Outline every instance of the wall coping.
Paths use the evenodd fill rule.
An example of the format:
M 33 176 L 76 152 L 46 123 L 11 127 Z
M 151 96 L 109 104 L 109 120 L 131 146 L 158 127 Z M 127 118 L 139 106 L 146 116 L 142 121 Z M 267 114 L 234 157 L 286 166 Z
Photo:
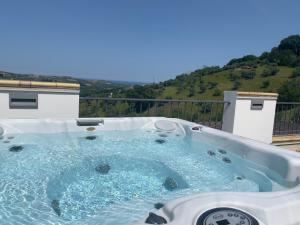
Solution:
M 239 91 L 235 93 L 238 95 L 236 96 L 249 97 L 278 97 L 278 93 L 274 93 L 262 92 L 243 92 Z
M 5 87 L 24 88 L 37 88 L 64 89 L 68 89 L 79 90 L 80 88 L 80 84 L 74 83 L 53 82 L 46 82 L 34 81 L 16 80 L 0 80 L 0 87 Z

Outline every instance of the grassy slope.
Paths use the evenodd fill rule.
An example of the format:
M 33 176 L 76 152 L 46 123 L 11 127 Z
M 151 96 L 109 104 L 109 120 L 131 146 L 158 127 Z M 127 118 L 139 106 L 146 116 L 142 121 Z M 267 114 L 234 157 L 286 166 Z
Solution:
M 241 91 L 255 91 L 272 92 L 276 92 L 283 82 L 291 78 L 289 78 L 294 68 L 284 67 L 277 67 L 281 70 L 274 76 L 266 77 L 262 77 L 261 74 L 265 67 L 261 66 L 256 69 L 256 75 L 254 79 L 250 80 L 246 80 L 242 78 L 240 79 L 241 85 L 238 90 Z M 174 99 L 189 99 L 187 98 L 195 99 L 223 99 L 223 94 L 220 96 L 212 96 L 215 89 L 206 89 L 205 93 L 199 93 L 200 88 L 199 87 L 199 81 L 197 81 L 195 87 L 195 95 L 192 97 L 188 97 L 189 92 L 190 91 L 186 88 L 178 93 L 177 92 L 177 87 L 173 86 L 167 86 L 159 97 L 160 98 L 166 98 L 171 96 Z M 222 92 L 226 90 L 232 90 L 233 82 L 229 78 L 229 73 L 234 70 L 227 70 L 219 72 L 202 77 L 206 85 L 209 81 L 214 82 L 218 82 L 217 88 L 221 90 Z M 261 83 L 265 80 L 270 80 L 270 85 L 266 88 L 261 88 Z
M 162 93 L 157 98 L 187 99 L 223 99 L 223 91 L 228 90 L 232 90 L 233 82 L 229 78 L 229 74 L 233 72 L 233 68 L 219 72 L 203 76 L 202 79 L 207 87 L 208 82 L 216 82 L 218 83 L 217 87 L 210 89 L 207 88 L 204 93 L 199 93 L 200 87 L 200 82 L 199 77 L 194 77 L 196 81 L 194 87 L 195 93 L 193 97 L 189 97 L 189 90 L 188 79 L 183 80 L 183 87 L 178 94 L 178 87 L 171 85 L 162 88 Z M 71 82 L 79 82 L 81 85 L 81 96 L 94 96 L 107 97 L 113 91 L 114 96 L 118 96 L 119 90 L 127 91 L 133 84 L 121 84 L 113 82 L 98 80 L 88 80 L 75 78 L 71 77 L 45 76 L 30 75 L 16 74 L 4 72 L 0 73 L 0 75 L 4 73 L 6 74 L 0 79 L 14 79 L 35 80 L 48 81 Z M 292 78 L 289 78 L 294 68 L 286 67 L 277 67 L 281 70 L 274 76 L 266 77 L 262 77 L 261 74 L 265 67 L 266 66 L 259 66 L 255 69 L 256 73 L 255 79 L 247 80 L 240 78 L 241 85 L 238 90 L 243 91 L 253 91 L 276 92 L 283 82 Z M 261 88 L 262 81 L 269 80 L 271 84 L 266 88 Z M 212 96 L 216 88 L 221 90 L 222 94 L 219 96 Z M 118 97 L 124 97 L 122 94 Z M 242 69 L 236 68 L 237 71 Z M 190 77 L 194 75 L 189 75 Z

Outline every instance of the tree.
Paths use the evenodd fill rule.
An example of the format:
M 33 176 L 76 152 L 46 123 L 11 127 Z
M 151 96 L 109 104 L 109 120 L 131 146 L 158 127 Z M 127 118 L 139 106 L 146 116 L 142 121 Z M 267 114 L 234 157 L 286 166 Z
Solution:
M 262 80 L 261 87 L 261 88 L 265 88 L 269 87 L 270 83 L 270 81 L 268 80 L 264 80 L 263 82 Z
M 253 79 L 254 78 L 256 74 L 255 71 L 251 70 L 247 71 L 249 70 L 246 70 L 241 72 L 241 77 L 248 80 L 249 79 Z
M 297 55 L 300 56 L 300 36 L 298 35 L 292 35 L 286 38 L 281 41 L 279 46 L 277 47 L 281 50 L 289 49 L 290 50 Z
M 259 57 L 257 57 L 254 55 L 247 55 L 241 58 L 235 58 L 229 61 L 230 62 L 226 65 L 228 66 L 236 64 L 239 64 L 249 62 L 254 62 L 252 61 L 256 62 L 258 58 Z
M 240 77 L 238 73 L 234 72 L 230 72 L 229 75 L 229 80 L 232 81 L 238 80 Z
M 298 35 L 293 35 L 284 39 L 280 42 L 279 46 L 272 49 L 270 53 L 264 53 L 260 56 L 260 60 L 261 60 L 265 62 L 277 63 L 278 65 L 285 66 L 290 66 L 294 67 L 296 66 L 300 66 L 300 36 Z
M 295 68 L 293 72 L 291 77 L 293 78 L 298 77 L 300 76 L 300 67 L 296 67 L 298 68 Z M 300 88 L 300 87 L 299 86 L 299 88 Z
M 193 97 L 195 94 L 194 86 L 192 86 L 189 88 L 189 92 L 188 97 Z
M 281 41 L 278 47 L 274 47 L 270 52 L 265 52 L 258 58 L 264 63 L 275 63 L 281 66 L 292 66 L 290 67 L 300 66 L 300 36 L 298 35 L 293 35 L 281 40 Z
M 259 59 L 260 57 L 260 61 L 261 60 L 264 62 L 268 61 L 268 58 L 270 53 L 268 52 L 264 52 L 260 55 Z
M 261 75 L 264 77 L 272 76 L 276 75 L 279 71 L 278 67 L 274 66 L 268 66 L 268 67 L 264 69 Z
M 241 82 L 239 80 L 235 80 L 233 83 L 232 91 L 233 90 L 239 90 L 237 89 L 241 86 Z
M 220 89 L 215 89 L 213 93 L 213 96 L 220 96 L 222 92 L 221 91 Z
M 199 93 L 205 93 L 206 89 L 206 87 L 204 83 L 200 83 L 200 88 L 199 86 L 200 90 Z
M 197 70 L 190 74 L 197 74 L 203 76 L 215 73 L 221 71 L 220 67 L 218 66 L 205 66 L 201 69 Z
M 154 90 L 151 86 L 152 85 L 143 85 L 145 86 L 140 85 L 136 85 L 132 88 L 130 89 L 126 92 L 126 97 L 129 98 L 135 98 L 148 99 L 152 99 L 156 97 L 156 94 Z
M 279 89 L 278 91 L 279 95 L 279 101 L 294 102 L 300 102 L 300 79 L 298 78 L 295 79 L 286 81 Z
M 140 85 L 136 85 L 131 89 L 129 89 L 126 93 L 126 97 L 129 98 L 149 99 L 153 99 L 156 98 L 157 94 L 153 88 L 152 89 L 151 85 L 143 85 L 145 86 Z M 142 103 L 137 101 L 137 102 L 134 103 L 135 112 L 140 112 L 146 110 L 148 106 L 152 107 L 153 106 L 153 102 L 152 102 L 148 105 L 149 104 Z
M 204 114 L 209 113 L 210 113 L 212 109 L 212 103 L 202 103 L 201 105 L 200 112 L 202 113 L 206 113 Z
M 213 82 L 209 81 L 207 87 L 209 88 L 207 89 L 212 89 L 216 87 L 218 84 L 218 82 Z

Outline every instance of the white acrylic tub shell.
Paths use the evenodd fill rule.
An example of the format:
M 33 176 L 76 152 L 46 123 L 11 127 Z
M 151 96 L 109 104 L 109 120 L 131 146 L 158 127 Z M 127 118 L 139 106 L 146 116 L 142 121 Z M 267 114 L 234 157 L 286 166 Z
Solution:
M 300 172 L 300 154 L 295 152 L 288 151 L 277 147 L 241 137 L 203 126 L 201 130 L 194 131 L 190 128 L 200 125 L 179 119 L 171 119 L 159 117 L 142 118 L 104 118 L 104 124 L 100 124 L 96 126 L 96 130 L 125 130 L 149 128 L 172 130 L 178 133 L 185 133 L 195 140 L 200 140 L 217 145 L 222 148 L 230 147 L 231 151 L 250 161 L 270 169 L 279 175 L 293 187 L 284 191 L 268 192 L 258 192 L 254 193 L 246 192 L 218 192 L 202 193 L 175 199 L 165 204 L 163 208 L 155 211 L 156 214 L 164 217 L 170 225 L 196 225 L 197 220 L 201 214 L 210 209 L 217 207 L 227 207 L 236 208 L 250 214 L 258 220 L 260 225 L 300 225 L 300 186 L 298 185 Z M 77 126 L 76 120 L 72 119 L 61 120 L 45 119 L 0 119 L 0 137 L 2 132 L 6 135 L 17 133 L 51 133 L 66 132 L 85 131 L 87 126 Z M 148 215 L 146 215 L 142 220 L 134 225 L 145 225 L 144 222 Z

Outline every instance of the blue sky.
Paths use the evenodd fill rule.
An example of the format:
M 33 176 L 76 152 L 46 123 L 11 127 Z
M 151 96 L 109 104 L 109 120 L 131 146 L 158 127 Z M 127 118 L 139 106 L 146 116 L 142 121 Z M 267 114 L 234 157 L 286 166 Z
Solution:
M 200 68 L 204 65 L 222 65 L 232 58 L 250 54 L 259 54 L 270 49 L 279 43 L 281 39 L 289 35 L 300 33 L 300 0 L 294 0 L 123 0 L 1 0 L 0 27 L 0 70 L 23 73 L 29 73 L 61 75 L 70 75 L 78 77 L 117 80 L 144 81 L 148 82 L 165 80 L 174 77 L 179 74 Z

